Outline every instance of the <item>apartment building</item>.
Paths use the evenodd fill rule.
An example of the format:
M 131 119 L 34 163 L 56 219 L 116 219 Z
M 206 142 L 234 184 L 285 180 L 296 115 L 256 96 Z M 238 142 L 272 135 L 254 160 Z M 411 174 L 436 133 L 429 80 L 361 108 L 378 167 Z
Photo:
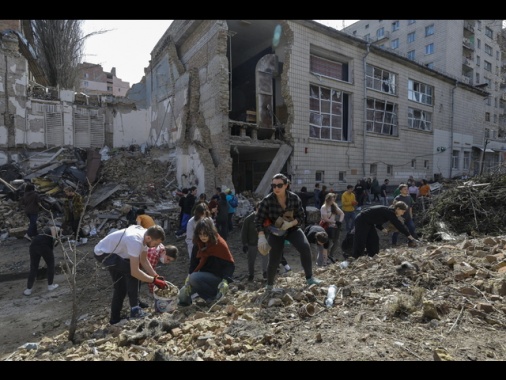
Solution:
M 102 65 L 84 62 L 79 65 L 80 77 L 80 92 L 81 92 L 89 96 L 94 95 L 111 95 L 119 97 L 125 97 L 128 90 L 129 90 L 130 86 L 129 82 L 125 82 L 116 77 L 116 69 L 114 66 L 110 72 L 104 72 Z
M 471 85 L 485 89 L 490 94 L 483 102 L 484 123 L 479 127 L 485 129 L 484 139 L 489 140 L 488 147 L 500 151 L 506 137 L 506 126 L 504 118 L 506 99 L 503 58 L 503 51 L 501 47 L 502 35 L 502 20 L 392 20 L 360 20 L 341 30 L 373 44 L 401 55 L 428 67 L 446 74 Z
M 363 177 L 389 178 L 393 184 L 404 181 L 411 175 L 420 180 L 476 174 L 481 164 L 479 147 L 483 146 L 483 130 L 476 127 L 484 124 L 483 100 L 490 94 L 482 88 L 471 85 L 460 76 L 456 78 L 353 36 L 309 20 L 175 20 L 153 50 L 144 83 L 134 85 L 132 91 L 138 100 L 144 99 L 152 114 L 151 123 L 171 132 L 164 136 L 176 152 L 178 177 L 182 187 L 197 182 L 206 189 L 223 184 L 239 191 L 252 190 L 261 194 L 268 191 L 271 176 L 280 171 L 290 175 L 294 190 L 304 186 L 311 188 L 318 181 L 339 192 Z

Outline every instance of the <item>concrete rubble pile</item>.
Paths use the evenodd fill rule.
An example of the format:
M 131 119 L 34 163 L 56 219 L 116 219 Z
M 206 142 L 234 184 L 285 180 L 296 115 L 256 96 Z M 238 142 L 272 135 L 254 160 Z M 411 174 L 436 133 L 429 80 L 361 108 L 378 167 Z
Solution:
M 65 186 L 77 187 L 79 192 L 90 200 L 82 221 L 84 235 L 103 236 L 112 229 L 126 227 L 128 221 L 122 210 L 124 205 L 131 205 L 137 208 L 144 208 L 147 214 L 153 217 L 167 232 L 176 231 L 179 223 L 178 188 L 171 160 L 165 157 L 165 151 L 152 149 L 147 153 L 135 145 L 127 149 L 111 151 L 102 148 L 100 165 L 90 169 L 88 157 L 88 162 L 73 158 L 72 150 L 60 149 L 57 153 L 49 152 L 46 161 L 34 168 L 27 166 L 19 172 L 4 176 L 11 181 L 3 180 L 3 185 L 7 188 L 5 194 L 0 194 L 0 211 L 5 217 L 0 222 L 0 241 L 10 237 L 22 239 L 28 227 L 28 220 L 19 203 L 19 199 L 24 184 L 30 181 L 35 184 L 37 192 L 42 195 L 44 210 L 40 211 L 38 224 L 41 228 L 47 225 L 62 223 L 64 196 L 63 190 Z M 252 211 L 255 200 L 260 200 L 253 192 L 238 193 L 239 203 L 234 218 L 235 224 L 240 224 L 242 219 Z M 64 164 L 70 166 L 76 175 L 97 177 L 90 187 L 58 172 L 54 173 L 52 169 Z M 37 171 L 43 175 L 35 177 Z M 44 171 L 41 167 L 49 168 Z
M 37 191 L 42 197 L 43 210 L 39 213 L 38 225 L 41 227 L 62 222 L 64 197 L 63 187 L 68 186 L 77 187 L 79 192 L 89 201 L 82 223 L 85 234 L 94 231 L 103 235 L 112 228 L 121 228 L 127 225 L 126 217 L 120 212 L 124 204 L 146 209 L 146 213 L 150 215 L 161 225 L 170 231 L 178 222 L 178 207 L 176 195 L 176 183 L 170 161 L 156 159 L 157 152 L 143 153 L 138 149 L 131 149 L 108 152 L 102 158 L 99 168 L 95 170 L 96 181 L 89 187 L 85 184 L 70 180 L 49 169 L 40 176 L 34 177 L 33 173 L 40 170 L 41 165 L 35 168 L 26 167 L 18 173 L 5 175 L 5 171 L 0 171 L 1 179 L 3 173 L 9 181 L 2 179 L 2 185 L 7 189 L 0 194 L 0 213 L 5 216 L 0 222 L 0 241 L 10 237 L 22 238 L 28 226 L 28 220 L 19 202 L 20 194 L 25 183 L 30 182 L 34 183 Z M 64 164 L 71 165 L 75 173 L 82 172 L 85 178 L 90 176 L 90 172 L 85 173 L 86 165 L 75 160 L 69 160 L 68 156 L 60 153 L 57 160 L 52 160 L 53 167 Z
M 492 359 L 499 353 L 484 349 L 463 353 L 464 358 L 453 358 L 449 352 L 463 352 L 453 347 L 458 335 L 506 328 L 506 236 L 499 236 L 422 245 L 415 249 L 399 248 L 382 250 L 375 258 L 361 257 L 344 269 L 337 265 L 316 269 L 315 274 L 325 282 L 321 285 L 306 286 L 302 273 L 289 272 L 276 280 L 282 288 L 267 294 L 260 282 L 233 281 L 227 295 L 211 306 L 198 299 L 190 307 L 179 307 L 171 313 L 157 313 L 151 308 L 151 316 L 141 320 L 131 320 L 121 327 L 107 325 L 107 317 L 88 315 L 80 323 L 79 343 L 73 344 L 66 340 L 66 333 L 53 337 L 45 337 L 39 343 L 21 347 L 6 360 L 119 361 L 189 361 L 285 360 L 292 354 L 308 350 L 318 358 L 313 344 L 338 339 L 344 328 L 349 335 L 352 331 L 362 337 L 362 343 L 351 339 L 343 341 L 341 353 L 343 360 L 353 360 L 355 349 L 347 348 L 346 344 L 362 344 L 390 346 L 394 340 L 399 347 L 389 349 L 385 360 L 412 360 L 413 356 L 425 360 L 475 360 Z M 337 295 L 332 308 L 326 308 L 324 302 L 329 284 L 337 285 Z M 424 342 L 404 351 L 401 346 L 409 342 Z M 452 335 L 447 341 L 440 339 L 441 335 Z M 307 314 L 307 304 L 311 306 L 312 314 Z M 379 343 L 380 336 L 387 340 Z

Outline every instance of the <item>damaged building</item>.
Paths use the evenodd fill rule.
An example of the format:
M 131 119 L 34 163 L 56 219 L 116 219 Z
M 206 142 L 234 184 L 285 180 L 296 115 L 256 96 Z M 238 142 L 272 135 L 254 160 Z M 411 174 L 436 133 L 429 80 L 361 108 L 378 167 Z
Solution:
M 100 105 L 76 104 L 74 93 L 61 91 L 59 100 L 36 99 L 28 94 L 32 85 L 26 60 L 19 52 L 20 39 L 11 33 L 1 32 L 0 71 L 7 73 L 0 78 L 0 106 L 3 117 L 0 130 L 0 164 L 16 159 L 16 149 L 40 150 L 59 145 L 98 149 L 106 145 L 112 148 L 127 147 L 132 144 L 163 147 L 172 161 L 179 188 L 196 185 L 199 192 L 213 193 L 215 186 L 227 186 L 239 193 L 248 190 L 261 194 L 268 193 L 271 175 L 284 171 L 291 179 L 293 189 L 312 188 L 318 181 L 339 192 L 363 177 L 389 178 L 391 183 L 398 183 L 412 176 L 428 180 L 478 174 L 484 157 L 475 146 L 483 146 L 486 141 L 482 108 L 486 91 L 362 39 L 309 20 L 174 20 L 152 51 L 143 79 L 132 87 L 125 98 L 102 97 Z M 498 164 L 504 161 L 502 153 L 494 153 Z

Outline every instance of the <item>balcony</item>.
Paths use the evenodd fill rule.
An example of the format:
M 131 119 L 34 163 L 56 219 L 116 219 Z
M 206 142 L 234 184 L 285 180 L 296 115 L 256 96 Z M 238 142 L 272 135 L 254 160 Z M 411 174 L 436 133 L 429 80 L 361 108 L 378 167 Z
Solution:
M 376 42 L 389 39 L 390 35 L 390 32 L 389 31 L 385 31 L 383 35 L 381 36 L 377 36 L 376 38 Z
M 471 80 L 470 77 L 464 76 L 463 75 L 461 79 L 462 81 L 462 82 L 467 84 L 471 84 Z
M 472 67 L 473 63 L 472 59 L 471 58 L 463 57 L 463 65 L 465 65 L 469 67 Z
M 474 43 L 468 38 L 463 38 L 463 43 L 464 47 L 465 47 L 469 49 L 474 51 Z
M 474 33 L 474 22 L 472 23 L 468 21 L 465 21 L 464 24 L 464 28 L 473 33 Z

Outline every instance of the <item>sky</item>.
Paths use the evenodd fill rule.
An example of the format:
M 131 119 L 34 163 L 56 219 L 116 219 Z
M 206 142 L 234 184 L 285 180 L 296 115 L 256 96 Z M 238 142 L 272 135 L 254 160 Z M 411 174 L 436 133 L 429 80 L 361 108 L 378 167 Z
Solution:
M 94 32 L 109 30 L 108 32 L 88 37 L 85 42 L 83 61 L 102 65 L 104 71 L 111 72 L 112 68 L 116 67 L 116 77 L 132 85 L 140 82 L 144 74 L 144 68 L 148 66 L 151 52 L 170 25 L 173 20 L 84 20 L 82 27 L 84 36 Z M 341 30 L 344 22 L 346 26 L 358 20 L 315 20 L 321 23 Z

